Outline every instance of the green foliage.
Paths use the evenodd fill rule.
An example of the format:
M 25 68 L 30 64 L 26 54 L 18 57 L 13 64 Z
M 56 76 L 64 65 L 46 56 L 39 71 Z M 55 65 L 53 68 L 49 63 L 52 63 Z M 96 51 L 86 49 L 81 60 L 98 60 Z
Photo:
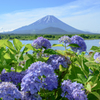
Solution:
M 61 82 L 64 80 L 70 79 L 72 82 L 76 81 L 82 84 L 83 84 L 84 87 L 87 95 L 88 96 L 88 100 L 100 100 L 100 64 L 95 62 L 93 58 L 94 53 L 96 52 L 100 52 L 100 47 L 94 46 L 90 49 L 94 51 L 93 55 L 91 56 L 92 60 L 90 60 L 85 57 L 85 53 L 83 51 L 80 55 L 74 52 L 69 49 L 63 50 L 58 50 L 48 49 L 44 50 L 44 54 L 52 55 L 57 54 L 55 55 L 60 55 L 71 58 L 70 59 L 71 63 L 69 66 L 69 68 L 65 68 L 61 65 L 59 66 L 59 70 L 56 70 L 55 72 L 58 76 L 58 80 L 59 84 L 57 89 L 55 89 L 52 91 L 45 90 L 41 90 L 39 93 L 43 100 L 48 100 L 46 99 L 55 100 L 66 100 L 66 98 L 62 98 L 61 95 Z M 9 40 L 0 40 L 0 74 L 3 69 L 6 69 L 7 72 L 9 72 L 11 71 L 11 67 L 14 67 L 16 72 L 20 72 L 25 70 L 33 63 L 39 61 L 45 62 L 47 61 L 49 57 L 44 57 L 41 55 L 42 53 L 42 49 L 35 49 L 35 48 L 31 46 L 31 44 L 22 45 L 21 41 L 17 39 L 14 39 L 12 44 Z M 24 60 L 26 60 L 25 64 L 23 65 L 24 67 L 22 68 L 19 64 L 19 63 Z M 53 44 L 52 47 L 57 46 L 64 47 L 64 45 L 60 44 Z M 26 54 L 26 52 L 30 51 L 30 50 L 34 51 L 34 54 Z M 44 37 L 52 38 L 52 35 L 44 35 Z M 75 44 L 72 44 L 68 46 L 70 46 L 79 47 Z M 37 57 L 37 53 L 39 53 L 40 55 L 41 56 Z M 89 70 L 90 68 L 93 72 L 92 74 Z M 24 45 L 24 48 L 22 52 L 21 49 L 23 48 Z M 80 35 L 84 37 L 86 36 L 84 35 Z M 37 37 L 37 35 L 33 36 L 36 37 Z M 24 58 L 26 57 L 27 59 Z M 9 35 L 8 36 L 9 38 Z

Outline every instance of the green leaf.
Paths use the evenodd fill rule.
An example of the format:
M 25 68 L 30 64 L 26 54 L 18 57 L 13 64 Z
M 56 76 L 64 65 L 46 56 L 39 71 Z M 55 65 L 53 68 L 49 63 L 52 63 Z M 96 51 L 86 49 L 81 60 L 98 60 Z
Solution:
M 36 59 L 36 61 L 40 61 L 45 62 L 45 59 L 41 57 L 41 58 Z
M 67 68 L 65 68 L 61 65 L 59 65 L 59 69 L 61 72 L 66 71 Z
M 84 75 L 82 74 L 77 74 L 78 78 L 83 82 L 81 83 L 85 83 L 86 81 L 86 79 Z
M 17 39 L 15 39 L 14 38 L 13 43 L 17 51 L 19 52 L 23 46 L 21 41 Z
M 91 92 L 91 94 L 95 95 L 98 99 L 99 100 L 100 100 L 100 95 L 96 92 Z
M 43 51 L 45 52 L 43 53 L 54 54 L 60 54 L 55 51 L 56 50 L 51 49 L 47 49 Z
M 100 69 L 100 64 L 97 63 L 93 61 L 89 61 L 91 62 L 86 62 L 86 65 L 99 71 Z
M 22 66 L 17 66 L 17 72 L 21 72 L 24 68 L 20 67 Z
M 29 49 L 27 51 L 31 50 L 36 51 L 38 50 L 36 49 L 30 44 L 26 44 L 25 47 Z
M 94 76 L 89 76 L 86 82 L 86 83 L 90 81 L 93 77 Z
M 32 58 L 31 58 L 26 61 L 25 66 L 25 67 L 23 68 L 28 69 L 29 66 L 33 63 L 34 63 L 34 59 Z
M 14 48 L 12 43 L 9 41 L 8 40 L 5 44 L 10 50 L 13 54 L 16 54 L 16 52 L 15 48 Z
M 89 74 L 89 70 L 88 66 L 85 64 L 84 57 L 81 63 L 81 67 L 83 71 L 83 72 L 86 76 L 87 78 Z
M 75 81 L 76 81 L 80 83 L 83 83 L 81 79 L 76 79 L 78 78 L 72 80 Z
M 0 47 L 3 47 L 4 45 L 7 41 L 8 40 L 0 40 Z
M 95 46 L 92 46 L 90 50 L 91 50 L 95 51 L 96 49 L 96 51 L 99 50 L 99 47 Z
M 55 46 L 64 47 L 64 45 L 62 44 L 53 44 L 52 47 L 57 47 Z
M 7 59 L 12 59 L 9 54 L 10 53 L 5 53 L 4 58 Z
M 73 80 L 78 78 L 77 74 L 83 74 L 84 76 L 84 74 L 81 69 L 81 68 L 75 65 L 73 65 L 71 69 L 71 72 L 69 76 L 70 79 Z
M 100 88 L 100 81 L 99 81 L 95 84 L 97 85 L 93 88 L 91 89 L 94 90 L 99 90 Z
M 71 44 L 70 44 L 66 47 L 70 47 L 68 46 L 73 47 L 81 47 L 78 45 L 73 43 Z
M 57 53 L 64 56 L 66 55 L 65 52 L 67 51 L 63 50 L 56 50 Z

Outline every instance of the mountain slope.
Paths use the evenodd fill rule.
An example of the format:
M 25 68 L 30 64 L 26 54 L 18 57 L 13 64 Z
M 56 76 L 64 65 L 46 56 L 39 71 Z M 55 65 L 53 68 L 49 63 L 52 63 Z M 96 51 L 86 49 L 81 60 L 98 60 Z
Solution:
M 47 27 L 49 28 L 45 28 L 35 32 L 35 33 L 42 34 L 53 34 L 51 33 L 56 34 L 67 34 L 68 32 L 59 28 L 53 27 Z
M 84 31 L 79 30 L 72 27 L 61 21 L 55 17 L 51 15 L 48 15 L 35 22 L 29 25 L 21 27 L 21 28 L 16 29 L 13 31 L 11 32 L 14 33 L 34 33 L 39 31 L 40 30 L 50 27 L 54 27 L 59 28 L 65 31 L 75 33 L 84 33 Z

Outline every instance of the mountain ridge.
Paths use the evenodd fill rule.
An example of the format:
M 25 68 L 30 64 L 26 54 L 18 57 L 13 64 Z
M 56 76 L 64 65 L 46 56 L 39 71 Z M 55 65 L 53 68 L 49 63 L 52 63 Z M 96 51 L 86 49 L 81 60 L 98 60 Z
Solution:
M 79 33 L 77 34 L 81 33 L 84 34 L 82 33 L 86 33 L 86 32 L 79 30 L 63 22 L 54 16 L 52 15 L 48 15 L 44 17 L 31 24 L 21 27 L 10 32 L 10 33 L 21 34 L 31 34 L 29 33 L 33 34 L 38 33 L 36 34 L 42 33 L 39 31 L 47 28 L 52 27 L 52 29 L 57 28 L 59 29 L 56 31 L 60 30 L 61 31 L 62 29 L 62 34 L 64 30 L 65 31 L 68 33 L 68 32 L 71 33 Z M 46 30 L 47 33 L 47 35 L 50 30 L 47 32 Z M 52 31 L 51 35 L 53 33 Z

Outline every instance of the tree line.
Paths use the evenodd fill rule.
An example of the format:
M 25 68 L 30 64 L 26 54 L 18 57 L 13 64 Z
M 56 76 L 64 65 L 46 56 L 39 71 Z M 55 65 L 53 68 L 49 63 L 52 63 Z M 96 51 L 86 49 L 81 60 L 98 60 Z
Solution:
M 50 40 L 58 40 L 60 37 L 65 35 L 66 36 L 73 37 L 71 36 L 78 35 L 80 36 L 84 39 L 100 39 L 100 34 L 56 34 L 50 35 L 52 34 L 0 34 L 0 39 L 7 39 L 11 40 L 15 38 L 21 40 L 31 40 L 36 39 L 36 38 L 41 36 Z

